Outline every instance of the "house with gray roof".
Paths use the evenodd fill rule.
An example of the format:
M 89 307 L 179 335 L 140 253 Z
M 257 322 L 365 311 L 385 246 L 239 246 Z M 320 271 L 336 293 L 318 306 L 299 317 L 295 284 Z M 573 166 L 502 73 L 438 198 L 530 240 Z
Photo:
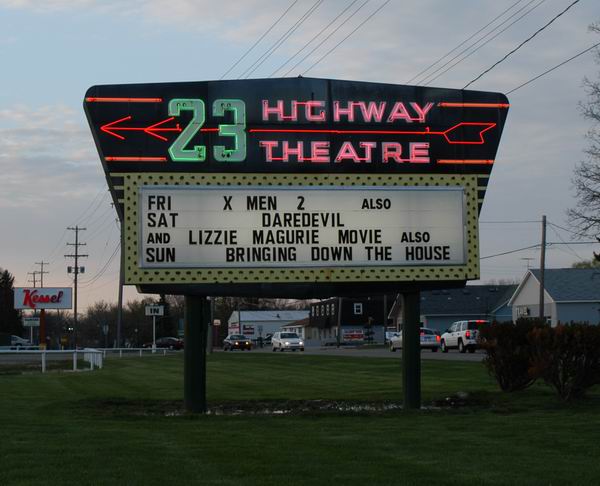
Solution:
M 544 276 L 544 316 L 554 327 L 557 323 L 580 322 L 587 322 L 591 324 L 600 324 L 600 269 L 560 268 L 562 269 L 546 269 Z M 540 271 L 536 269 L 528 271 L 511 298 L 509 304 L 512 308 L 512 316 L 513 320 L 523 317 L 539 317 Z
M 482 319 L 501 322 L 512 320 L 512 312 L 508 304 L 511 297 L 517 287 L 516 285 L 469 285 L 463 288 L 442 290 L 423 291 L 420 295 L 420 315 L 423 326 L 434 330 L 445 331 L 454 322 L 460 320 Z M 401 298 L 397 298 L 393 306 L 389 316 L 394 322 L 397 328 L 401 328 Z

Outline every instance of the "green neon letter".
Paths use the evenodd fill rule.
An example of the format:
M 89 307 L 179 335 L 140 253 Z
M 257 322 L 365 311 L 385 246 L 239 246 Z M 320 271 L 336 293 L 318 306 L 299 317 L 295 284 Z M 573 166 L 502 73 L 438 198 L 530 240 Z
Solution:
M 172 160 L 179 162 L 201 162 L 205 160 L 206 156 L 206 147 L 201 145 L 197 145 L 190 149 L 185 148 L 200 129 L 205 121 L 205 105 L 203 101 L 199 99 L 170 99 L 168 109 L 169 116 L 179 116 L 182 111 L 190 110 L 194 113 L 191 121 L 183 130 L 168 150 Z
M 234 137 L 234 149 L 228 149 L 224 146 L 216 145 L 213 150 L 215 160 L 222 162 L 243 162 L 246 158 L 246 135 L 245 131 L 246 123 L 246 113 L 244 101 L 232 99 L 216 99 L 213 104 L 212 116 L 224 116 L 226 111 L 233 111 L 233 124 L 219 124 L 219 136 L 223 136 Z

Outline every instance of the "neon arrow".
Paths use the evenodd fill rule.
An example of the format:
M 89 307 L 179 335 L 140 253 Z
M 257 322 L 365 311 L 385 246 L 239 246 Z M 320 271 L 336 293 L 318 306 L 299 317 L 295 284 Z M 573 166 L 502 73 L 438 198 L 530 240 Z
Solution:
M 444 137 L 448 144 L 464 144 L 481 145 L 485 144 L 483 134 L 497 126 L 497 124 L 492 122 L 461 122 L 443 131 L 432 131 L 428 126 L 421 130 L 364 130 L 342 129 L 262 129 L 249 129 L 249 133 L 316 133 L 346 135 L 415 135 L 428 136 L 435 135 Z M 461 127 L 471 127 L 479 130 L 471 134 L 471 140 L 456 139 L 450 134 Z
M 175 127 L 163 127 L 162 125 L 174 119 L 174 117 L 170 117 L 146 127 L 141 127 L 119 126 L 120 123 L 131 120 L 133 116 L 127 116 L 106 124 L 100 127 L 101 131 L 113 136 L 121 140 L 125 140 L 125 137 L 115 132 L 124 131 L 141 131 L 150 135 L 163 141 L 167 141 L 167 138 L 166 138 L 156 132 L 181 132 L 182 130 L 178 122 Z

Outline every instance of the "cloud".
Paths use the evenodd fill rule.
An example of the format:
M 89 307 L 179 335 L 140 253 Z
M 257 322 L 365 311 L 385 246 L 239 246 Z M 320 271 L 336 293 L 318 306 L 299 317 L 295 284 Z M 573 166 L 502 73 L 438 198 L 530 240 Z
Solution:
M 0 110 L 0 171 L 1 177 L 0 208 L 38 207 L 64 197 L 79 197 L 88 193 L 91 186 L 96 187 L 90 176 L 99 164 L 89 131 L 81 122 L 81 116 L 70 108 L 60 105 L 35 108 L 23 105 L 17 105 Z

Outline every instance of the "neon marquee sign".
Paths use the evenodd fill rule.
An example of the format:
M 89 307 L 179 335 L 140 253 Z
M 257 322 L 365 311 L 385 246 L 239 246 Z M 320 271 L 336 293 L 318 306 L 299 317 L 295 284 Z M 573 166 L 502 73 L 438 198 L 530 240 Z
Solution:
M 509 104 L 502 94 L 322 80 L 286 79 L 277 81 L 290 87 L 272 95 L 272 80 L 257 80 L 241 82 L 183 83 L 160 85 L 91 87 L 85 99 L 85 108 L 104 162 L 117 170 L 116 163 L 126 164 L 128 170 L 142 170 L 134 165 L 153 164 L 152 170 L 187 171 L 293 172 L 298 171 L 334 172 L 348 170 L 354 172 L 446 172 L 454 170 L 471 170 L 473 166 L 486 167 L 492 165 Z M 134 92 L 140 96 L 109 96 L 117 91 Z M 311 95 L 302 97 L 302 85 L 310 82 Z M 376 97 L 372 86 L 377 86 Z M 222 97 L 223 92 L 233 96 Z

